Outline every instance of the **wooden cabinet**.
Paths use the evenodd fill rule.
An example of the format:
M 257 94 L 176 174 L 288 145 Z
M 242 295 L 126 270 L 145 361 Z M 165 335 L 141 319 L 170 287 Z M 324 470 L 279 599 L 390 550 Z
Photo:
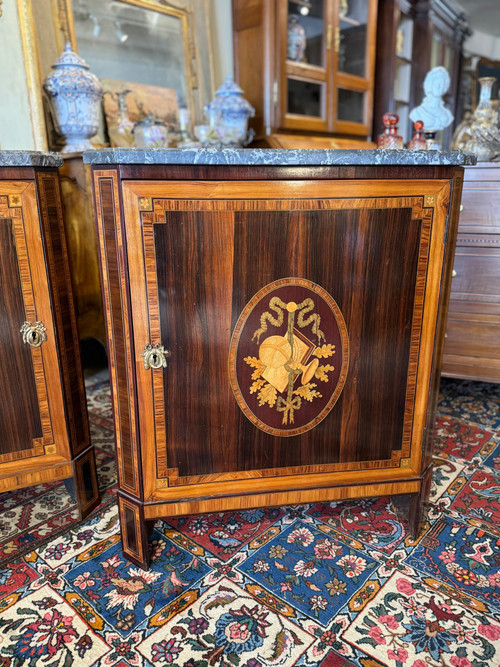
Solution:
M 147 525 L 163 516 L 382 495 L 411 494 L 410 525 L 415 534 L 430 480 L 432 432 L 447 293 L 460 194 L 462 168 L 451 166 L 373 166 L 381 161 L 380 151 L 168 151 L 152 155 L 139 151 L 103 151 L 85 154 L 92 161 L 118 457 L 120 511 L 124 554 L 139 566 L 147 565 Z M 448 159 L 441 155 L 418 157 L 420 162 Z M 153 159 L 164 163 L 144 164 Z
M 450 377 L 464 378 L 500 383 L 500 165 L 493 163 L 481 163 L 466 169 L 454 265 L 443 362 L 443 374 Z
M 444 101 L 456 117 L 458 101 L 458 87 L 460 76 L 462 44 L 469 31 L 464 13 L 452 0 L 379 0 L 376 44 L 375 91 L 373 114 L 373 139 L 383 132 L 382 118 L 385 112 L 392 111 L 399 115 L 399 131 L 406 143 L 412 137 L 412 122 L 409 118 L 410 111 L 421 103 L 424 96 L 423 83 L 427 72 L 433 67 L 444 66 L 450 75 L 451 83 Z M 449 147 L 453 130 L 452 125 L 439 135 L 444 147 Z
M 318 134 L 330 133 L 360 138 L 370 135 L 372 118 L 374 62 L 377 0 L 233 0 L 233 24 L 235 67 L 235 78 L 244 90 L 247 98 L 256 109 L 256 118 L 250 123 L 257 133 L 256 139 L 262 141 L 279 131 Z
M 94 454 L 90 439 L 70 277 L 67 257 L 57 166 L 60 160 L 49 155 L 2 151 L 0 157 L 0 372 L 2 391 L 0 406 L 0 490 L 5 491 L 49 481 L 74 478 L 76 496 L 82 517 L 88 514 L 99 502 Z

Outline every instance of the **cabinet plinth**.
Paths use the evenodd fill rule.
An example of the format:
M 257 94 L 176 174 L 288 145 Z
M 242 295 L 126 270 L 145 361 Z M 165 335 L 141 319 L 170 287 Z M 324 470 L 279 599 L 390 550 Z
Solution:
M 0 166 L 0 282 L 2 286 L 0 298 L 0 374 L 3 389 L 0 410 L 2 437 L 0 441 L 0 491 L 7 491 L 31 485 L 73 477 L 76 500 L 82 517 L 86 516 L 99 502 L 94 452 L 90 437 L 72 291 L 63 222 L 58 172 L 56 168 L 24 166 Z M 1 162 L 20 161 L 23 154 L 0 153 Z M 26 161 L 43 161 L 43 154 L 26 154 Z
M 411 530 L 416 534 L 428 491 L 431 446 L 447 300 L 463 170 L 455 166 L 263 166 L 95 164 L 93 176 L 117 443 L 120 512 L 124 553 L 132 562 L 148 567 L 148 528 L 155 519 L 176 515 L 385 495 L 411 495 Z

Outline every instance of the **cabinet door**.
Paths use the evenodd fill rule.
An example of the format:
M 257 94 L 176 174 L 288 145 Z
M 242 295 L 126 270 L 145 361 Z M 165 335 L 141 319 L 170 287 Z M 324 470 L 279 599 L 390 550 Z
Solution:
M 331 77 L 332 65 L 332 8 L 329 0 L 289 0 L 279 3 L 278 24 L 281 28 L 280 70 L 281 74 L 281 126 L 285 128 L 320 131 L 328 131 L 331 105 L 329 81 Z
M 333 102 L 334 114 L 334 131 L 353 134 L 366 135 L 370 133 L 373 83 L 376 15 L 376 3 L 371 0 L 338 0 L 336 8 L 334 46 L 336 61 L 332 84 L 334 98 Z
M 125 182 L 123 186 L 125 221 L 118 239 L 118 256 L 127 247 L 128 278 L 120 281 L 123 290 L 130 289 L 130 314 L 122 342 L 129 349 L 138 402 L 128 412 L 138 415 L 145 499 L 173 501 L 188 497 L 291 489 L 331 484 L 403 479 L 421 473 L 421 451 L 443 258 L 446 209 L 449 193 L 448 181 L 366 182 L 343 181 L 145 182 Z M 121 450 L 122 465 L 132 484 L 139 473 L 132 449 Z M 123 413 L 131 395 L 126 385 L 118 381 L 115 398 Z M 116 348 L 111 364 L 122 364 L 127 356 Z M 102 191 L 103 211 L 108 211 L 108 195 Z
M 0 476 L 5 476 L 0 482 L 0 491 L 17 487 L 16 474 L 22 475 L 60 464 L 54 476 L 33 477 L 33 482 L 72 476 L 71 464 L 62 465 L 70 459 L 56 342 L 44 252 L 38 216 L 35 187 L 34 183 L 1 181 L 0 186 L 0 372 L 2 391 L 0 406 Z

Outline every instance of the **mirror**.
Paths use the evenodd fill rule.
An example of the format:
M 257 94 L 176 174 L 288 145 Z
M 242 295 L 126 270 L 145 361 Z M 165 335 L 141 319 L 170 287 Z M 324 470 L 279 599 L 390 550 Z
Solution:
M 72 0 L 73 28 L 79 55 L 88 63 L 91 71 L 100 78 L 150 85 L 175 91 L 179 107 L 194 109 L 192 70 L 189 51 L 188 12 L 171 7 L 131 2 L 127 0 Z

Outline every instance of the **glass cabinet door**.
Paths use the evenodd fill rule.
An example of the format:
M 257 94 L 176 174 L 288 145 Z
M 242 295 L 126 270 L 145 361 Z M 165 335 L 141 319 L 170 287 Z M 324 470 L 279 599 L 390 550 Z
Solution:
M 335 11 L 334 50 L 336 54 L 336 69 L 334 77 L 334 83 L 336 91 L 334 104 L 335 112 L 335 131 L 356 134 L 369 134 L 368 126 L 371 121 L 368 117 L 371 104 L 371 81 L 373 77 L 373 59 L 372 54 L 374 34 L 370 27 L 376 23 L 376 2 L 372 0 L 335 0 Z
M 287 60 L 325 68 L 324 34 L 325 18 L 325 0 L 289 0 L 288 5 L 287 36 Z
M 377 7 L 377 0 L 279 0 L 278 7 L 277 24 L 280 28 L 281 41 L 280 50 L 281 66 L 279 92 L 279 107 L 280 116 L 276 125 L 282 128 L 316 132 L 336 132 L 354 135 L 368 136 L 371 130 L 371 110 L 374 61 L 373 57 Z
M 327 106 L 328 102 L 327 85 L 329 66 L 328 32 L 331 28 L 328 19 L 329 0 L 289 0 L 286 4 L 286 25 L 285 84 L 283 91 L 282 107 L 284 112 L 284 126 L 292 128 L 326 130 L 328 121 Z
M 338 62 L 337 71 L 361 77 L 367 77 L 367 42 L 368 4 L 367 0 L 339 0 L 339 26 L 336 38 L 338 42 Z

